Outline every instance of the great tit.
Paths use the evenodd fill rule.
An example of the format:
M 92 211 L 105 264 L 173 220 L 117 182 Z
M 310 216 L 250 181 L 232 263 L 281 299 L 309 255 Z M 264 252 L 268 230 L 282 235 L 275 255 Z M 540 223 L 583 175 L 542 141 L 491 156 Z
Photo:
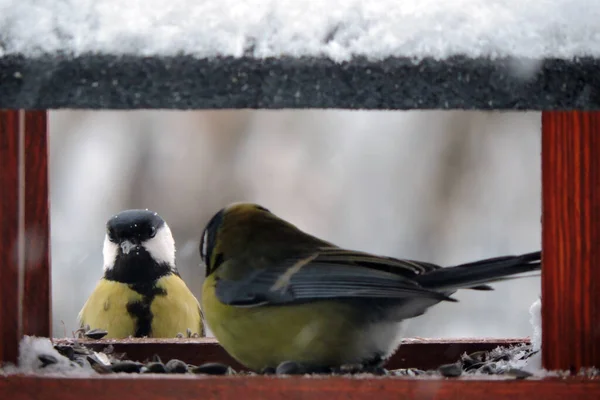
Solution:
M 202 314 L 199 303 L 179 275 L 175 262 L 175 243 L 170 229 L 166 222 L 155 212 L 135 209 L 122 211 L 107 221 L 103 250 L 104 274 L 80 311 L 78 318 L 81 326 L 89 325 L 90 329 L 101 329 L 107 331 L 107 338 L 145 337 L 164 338 L 174 338 L 180 333 L 185 333 L 188 329 L 202 336 L 204 332 Z
M 204 228 L 200 245 L 200 255 L 206 267 L 206 275 L 201 300 L 205 321 L 225 350 L 245 367 L 258 372 L 274 369 L 286 362 L 292 362 L 306 372 L 335 371 L 346 365 L 358 366 L 365 371 L 380 368 L 400 344 L 402 320 L 422 315 L 430 307 L 444 301 L 457 301 L 449 296 L 459 289 L 491 290 L 487 283 L 508 279 L 507 276 L 541 269 L 541 252 L 493 258 L 447 268 L 425 262 L 392 258 L 344 249 L 304 232 L 259 205 L 250 203 L 234 203 L 216 213 Z

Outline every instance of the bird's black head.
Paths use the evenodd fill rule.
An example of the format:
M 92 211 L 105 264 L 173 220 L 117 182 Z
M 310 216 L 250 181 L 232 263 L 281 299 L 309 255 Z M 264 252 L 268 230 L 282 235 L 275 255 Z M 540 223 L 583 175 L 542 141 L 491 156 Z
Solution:
M 217 241 L 217 235 L 222 223 L 225 212 L 225 209 L 222 209 L 212 217 L 207 224 L 202 234 L 200 245 L 200 256 L 206 268 L 206 277 L 215 269 L 211 262 L 211 258 Z
M 244 239 L 238 234 L 242 231 L 248 234 L 252 233 L 250 229 L 244 229 L 244 223 L 250 219 L 266 214 L 271 214 L 269 210 L 257 204 L 251 203 L 233 203 L 228 206 L 220 210 L 215 214 L 211 218 L 203 231 L 199 249 L 201 258 L 206 268 L 206 277 L 215 271 L 225 260 L 228 250 L 235 252 L 231 247 Z M 231 229 L 235 226 L 240 229 Z
M 111 280 L 127 283 L 151 282 L 171 272 L 176 272 L 175 265 L 175 245 L 170 229 L 164 220 L 156 213 L 152 211 L 135 209 L 122 211 L 109 219 L 106 225 L 106 234 L 103 253 L 104 259 L 105 278 Z
M 147 210 L 126 210 L 117 214 L 108 220 L 106 225 L 108 238 L 112 242 L 117 244 L 125 240 L 141 243 L 154 237 L 159 229 L 166 223 L 157 213 Z

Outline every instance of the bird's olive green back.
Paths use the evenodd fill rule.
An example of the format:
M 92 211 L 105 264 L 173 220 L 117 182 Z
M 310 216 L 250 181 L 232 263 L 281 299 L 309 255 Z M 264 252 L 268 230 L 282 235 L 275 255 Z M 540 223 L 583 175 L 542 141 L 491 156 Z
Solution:
M 279 265 L 287 260 L 290 255 L 304 254 L 308 255 L 323 247 L 334 247 L 332 244 L 300 231 L 297 227 L 283 220 L 261 207 L 253 204 L 240 204 L 224 209 L 219 224 L 208 228 L 215 237 L 214 244 L 209 251 L 210 259 L 207 268 L 208 276 L 224 264 L 230 266 L 219 271 L 220 276 L 230 279 L 235 279 L 245 271 L 250 271 L 257 268 L 267 268 L 271 265 Z M 236 264 L 233 269 L 231 263 Z

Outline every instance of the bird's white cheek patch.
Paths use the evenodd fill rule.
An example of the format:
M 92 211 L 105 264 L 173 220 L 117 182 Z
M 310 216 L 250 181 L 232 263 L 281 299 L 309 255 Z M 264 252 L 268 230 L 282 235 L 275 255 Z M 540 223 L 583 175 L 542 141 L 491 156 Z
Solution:
M 157 263 L 166 263 L 174 268 L 175 265 L 175 243 L 170 229 L 166 223 L 156 233 L 155 237 L 142 243 L 144 247 Z
M 113 268 L 118 254 L 118 246 L 110 241 L 105 234 L 105 238 L 103 248 L 103 258 L 104 270 L 109 270 Z

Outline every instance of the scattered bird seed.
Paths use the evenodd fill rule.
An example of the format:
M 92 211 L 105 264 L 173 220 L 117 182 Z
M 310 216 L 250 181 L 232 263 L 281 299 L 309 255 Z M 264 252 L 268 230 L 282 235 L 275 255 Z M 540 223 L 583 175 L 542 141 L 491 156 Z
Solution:
M 485 361 L 489 353 L 484 351 L 476 351 L 478 352 L 474 352 L 466 356 L 474 360 L 478 361 L 476 362 L 481 362 Z
M 389 371 L 389 374 L 395 376 L 417 376 L 426 374 L 426 371 L 414 368 L 408 368 L 404 369 L 399 369 L 391 371 Z
M 511 368 L 504 372 L 506 373 L 503 373 L 510 376 L 514 376 L 517 379 L 525 379 L 529 377 L 533 376 L 533 374 L 527 371 L 522 370 L 518 369 Z
M 80 356 L 75 356 L 75 357 L 73 361 L 77 364 L 83 368 L 86 368 L 92 366 L 90 362 L 87 360 L 87 356 L 79 355 Z
M 137 373 L 139 373 L 143 364 L 137 362 L 129 361 L 120 361 L 111 365 L 111 370 L 114 372 Z
M 64 345 L 55 345 L 54 348 L 56 350 L 62 355 L 66 357 L 73 362 L 75 353 L 73 348 L 72 346 Z
M 152 362 L 162 363 L 162 361 L 159 355 L 157 354 L 153 354 L 152 358 Z
M 108 356 L 109 355 L 103 354 L 105 353 L 94 352 L 94 353 L 87 356 L 87 360 L 93 365 L 94 364 L 100 364 L 106 366 L 110 366 L 111 362 Z
M 85 336 L 88 338 L 97 340 L 101 339 L 108 334 L 108 332 L 104 330 L 100 329 L 95 329 L 85 332 Z
M 143 373 L 166 373 L 167 369 L 165 365 L 161 362 L 151 362 L 142 367 L 140 372 Z
M 305 367 L 301 364 L 293 361 L 285 361 L 278 365 L 275 371 L 276 375 L 299 375 L 304 374 L 307 372 Z
M 283 362 L 276 368 L 265 368 L 260 374 L 299 375 L 308 373 L 315 374 L 349 374 L 366 373 L 378 375 L 409 376 L 427 375 L 432 376 L 457 377 L 462 375 L 475 374 L 504 375 L 513 377 L 517 379 L 525 379 L 534 375 L 515 367 L 535 353 L 530 344 L 506 347 L 499 347 L 490 351 L 479 351 L 468 354 L 464 353 L 456 363 L 442 365 L 438 368 L 426 371 L 414 368 L 399 369 L 390 371 L 383 368 L 365 368 L 358 365 L 346 365 L 333 370 L 329 369 L 318 370 L 308 369 L 301 363 L 290 361 Z M 187 373 L 215 375 L 257 375 L 246 371 L 236 372 L 230 366 L 219 363 L 205 363 L 198 366 L 188 365 L 183 360 L 173 359 L 164 364 L 159 354 L 154 354 L 146 364 L 135 361 L 127 360 L 124 353 L 115 353 L 113 345 L 106 346 L 102 352 L 96 352 L 86 347 L 84 343 L 75 342 L 53 346 L 59 353 L 82 367 L 90 367 L 102 374 L 116 372 L 139 373 L 174 373 L 183 374 Z M 44 367 L 58 362 L 57 358 L 51 355 L 40 355 L 39 359 Z M 98 338 L 105 336 L 104 330 L 89 330 L 85 333 L 87 337 Z M 190 336 L 189 328 L 185 333 Z M 183 334 L 177 336 L 184 338 Z
M 266 367 L 261 370 L 261 374 L 267 375 L 271 375 L 276 373 L 276 369 L 271 367 Z
M 180 360 L 176 359 L 170 359 L 166 364 L 166 369 L 168 373 L 186 373 L 188 372 L 188 368 L 187 364 Z
M 495 363 L 488 363 L 490 364 L 485 364 L 478 369 L 476 370 L 480 373 L 493 375 L 496 371 L 496 367 Z
M 457 363 L 453 363 L 451 364 L 447 364 L 441 365 L 438 369 L 438 370 L 442 376 L 447 377 L 457 377 L 461 375 L 463 371 L 462 370 L 461 366 Z
M 347 364 L 340 367 L 330 372 L 337 374 L 364 374 L 364 373 L 376 375 L 389 375 L 389 371 L 382 367 L 372 367 L 366 366 L 359 364 Z M 331 371 L 321 371 L 321 373 L 328 373 Z
M 55 356 L 46 354 L 40 354 L 38 357 L 39 361 L 41 361 L 42 365 L 41 367 L 44 368 L 49 365 L 55 364 L 59 361 L 58 360 Z
M 197 374 L 221 375 L 231 375 L 235 373 L 232 368 L 227 365 L 220 363 L 205 363 L 201 365 L 193 368 L 192 367 L 191 372 Z
M 366 370 L 365 372 L 375 374 L 373 375 L 385 376 L 390 375 L 390 372 L 386 369 L 382 367 L 373 367 L 371 368 Z
M 111 367 L 100 364 L 93 364 L 92 367 L 95 371 L 101 374 L 109 374 L 113 372 L 113 371 L 111 368 Z
M 81 355 L 85 355 L 92 354 L 92 351 L 82 346 L 81 346 L 75 345 L 77 346 L 73 346 L 73 350 L 75 354 Z

